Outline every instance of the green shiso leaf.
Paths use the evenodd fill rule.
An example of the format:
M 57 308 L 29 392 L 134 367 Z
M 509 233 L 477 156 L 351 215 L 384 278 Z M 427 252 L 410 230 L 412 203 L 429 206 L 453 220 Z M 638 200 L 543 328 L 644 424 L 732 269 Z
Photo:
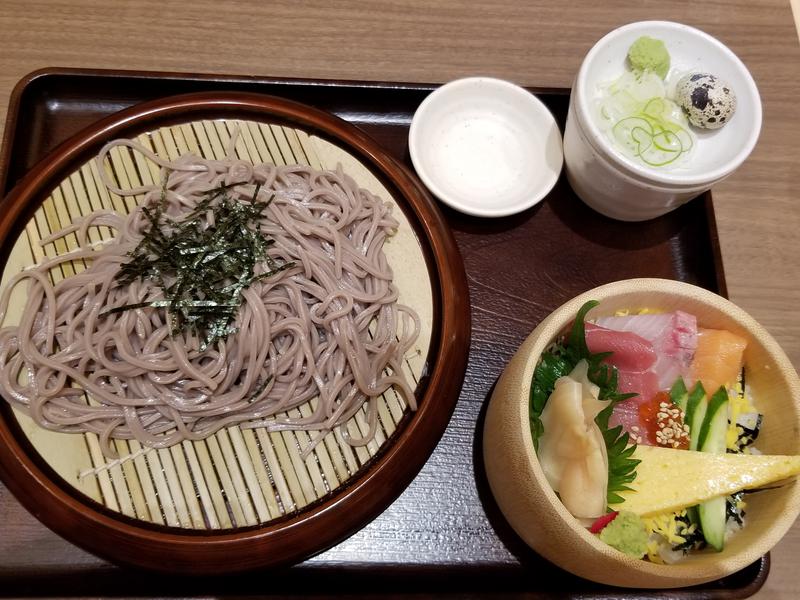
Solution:
M 579 310 L 570 332 L 567 351 L 574 360 L 576 364 L 580 360 L 585 358 L 587 359 L 592 356 L 589 351 L 586 343 L 585 334 L 585 317 L 591 309 L 597 306 L 599 302 L 595 300 L 589 300 Z
M 538 439 L 544 431 L 540 419 L 541 414 L 558 378 L 568 374 L 575 366 L 562 356 L 564 346 L 557 346 L 542 355 L 542 360 L 535 370 L 530 395 L 530 416 L 534 445 L 538 451 Z
M 548 399 L 552 393 L 557 379 L 570 373 L 581 359 L 585 359 L 588 364 L 588 379 L 599 387 L 599 399 L 610 402 L 597 416 L 595 420 L 603 436 L 607 450 L 609 466 L 607 504 L 619 504 L 624 500 L 618 493 L 629 489 L 628 484 L 636 478 L 636 468 L 640 461 L 632 458 L 636 446 L 620 426 L 609 428 L 608 421 L 616 403 L 637 395 L 633 393 L 623 394 L 618 393 L 618 374 L 616 368 L 603 362 L 611 353 L 590 354 L 585 337 L 585 318 L 589 311 L 598 305 L 598 301 L 592 300 L 585 303 L 578 312 L 566 340 L 558 340 L 544 352 L 534 372 L 530 394 L 530 425 L 534 446 L 538 451 L 538 440 L 544 432 L 541 415 Z

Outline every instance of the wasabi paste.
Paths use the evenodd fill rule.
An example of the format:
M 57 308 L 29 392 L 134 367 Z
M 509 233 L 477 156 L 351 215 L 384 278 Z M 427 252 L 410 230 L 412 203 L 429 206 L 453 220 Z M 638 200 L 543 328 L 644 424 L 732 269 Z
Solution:
M 618 515 L 607 525 L 601 531 L 599 535 L 600 539 L 607 544 L 628 555 L 637 558 L 641 558 L 646 554 L 648 545 L 648 535 L 642 519 L 634 513 L 627 511 L 620 511 Z
M 628 53 L 628 59 L 632 70 L 637 73 L 652 72 L 657 74 L 663 81 L 666 77 L 670 67 L 670 56 L 663 41 L 646 36 L 640 36 L 630 47 Z

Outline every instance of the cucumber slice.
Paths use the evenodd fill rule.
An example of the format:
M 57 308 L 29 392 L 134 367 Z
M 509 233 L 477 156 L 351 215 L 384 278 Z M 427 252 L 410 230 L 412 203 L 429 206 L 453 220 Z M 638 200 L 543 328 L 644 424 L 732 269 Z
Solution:
M 724 547 L 726 527 L 726 500 L 725 496 L 719 496 L 700 504 L 697 508 L 697 510 L 703 535 L 707 543 L 717 551 L 722 551 Z
M 670 397 L 673 403 L 683 411 L 684 415 L 684 423 L 690 426 L 690 445 L 692 440 L 691 431 L 691 422 L 689 416 L 689 402 L 690 394 L 682 377 L 679 377 L 670 389 Z M 691 395 L 693 399 L 692 402 L 693 411 L 697 410 L 697 404 L 701 402 L 705 395 L 702 385 L 698 383 L 693 390 Z M 691 522 L 699 525 L 699 519 L 696 505 L 687 508 L 687 514 Z
M 674 405 L 678 407 L 686 414 L 689 393 L 682 378 L 679 377 L 670 389 L 670 397 Z
M 727 392 L 724 387 L 720 387 L 708 401 L 708 405 L 698 438 L 698 449 L 706 453 L 725 454 L 727 446 L 726 440 L 728 425 L 728 406 L 729 402 Z M 724 547 L 727 515 L 725 496 L 720 496 L 698 505 L 698 516 L 705 540 L 712 547 L 718 551 L 722 551 Z
M 714 394 L 709 401 L 700 430 L 698 438 L 698 447 L 700 451 L 719 454 L 724 454 L 727 447 L 726 441 L 728 426 L 728 395 L 724 387 L 720 387 Z
M 689 395 L 687 400 L 686 417 L 686 424 L 688 424 L 690 429 L 689 433 L 690 437 L 690 450 L 698 450 L 698 444 L 700 431 L 708 405 L 704 388 L 699 381 L 694 387 Z

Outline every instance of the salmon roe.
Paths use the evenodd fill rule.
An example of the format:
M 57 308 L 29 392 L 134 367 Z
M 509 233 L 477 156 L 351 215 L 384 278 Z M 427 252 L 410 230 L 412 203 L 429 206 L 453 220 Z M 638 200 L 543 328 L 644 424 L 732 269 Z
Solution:
M 638 439 L 636 443 L 642 443 L 647 445 L 660 446 L 678 449 L 689 449 L 689 429 L 685 422 L 685 413 L 673 403 L 668 393 L 663 391 L 658 393 L 648 402 L 639 405 L 639 419 L 642 431 L 636 431 Z

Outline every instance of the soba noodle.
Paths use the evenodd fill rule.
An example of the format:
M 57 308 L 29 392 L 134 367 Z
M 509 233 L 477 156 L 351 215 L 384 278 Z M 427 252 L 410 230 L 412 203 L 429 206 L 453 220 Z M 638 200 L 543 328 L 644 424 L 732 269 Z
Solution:
M 74 233 L 80 247 L 15 274 L 0 298 L 0 325 L 5 320 L 13 287 L 27 281 L 27 302 L 19 324 L 0 329 L 0 391 L 11 404 L 24 409 L 40 426 L 57 431 L 98 433 L 106 456 L 116 456 L 110 439 L 134 439 L 151 448 L 165 447 L 181 441 L 202 439 L 229 425 L 316 431 L 312 444 L 353 417 L 366 402 L 369 429 L 361 439 L 350 438 L 342 426 L 343 437 L 354 446 L 369 442 L 377 429 L 377 399 L 392 386 L 414 410 L 415 396 L 402 371 L 402 359 L 417 337 L 420 322 L 413 310 L 397 303 L 398 294 L 382 245 L 398 226 L 389 206 L 338 170 L 321 172 L 306 166 L 253 165 L 241 160 L 207 160 L 188 154 L 168 163 L 129 139 L 106 144 L 96 160 L 108 191 L 122 196 L 145 195 L 128 217 L 111 211 L 95 211 L 42 241 L 42 245 Z M 223 185 L 229 198 L 241 202 L 270 201 L 255 227 L 274 242 L 253 272 L 264 274 L 276 263 L 291 267 L 241 289 L 241 305 L 233 323 L 233 332 L 203 348 L 202 340 L 189 331 L 176 331 L 166 308 L 147 307 L 108 312 L 115 307 L 164 299 L 163 291 L 146 277 L 121 285 L 116 276 L 140 241 L 149 222 L 143 207 L 165 206 L 164 214 L 176 221 L 193 212 L 202 198 Z M 124 145 L 161 165 L 164 184 L 123 190 L 109 180 L 103 162 L 111 149 Z M 54 284 L 49 273 L 63 263 L 85 260 L 89 267 Z M 102 226 L 116 230 L 114 240 L 98 246 L 89 241 L 89 230 Z M 295 418 L 280 415 L 314 399 L 312 415 Z M 214 228 L 212 212 L 208 209 L 204 226 Z

